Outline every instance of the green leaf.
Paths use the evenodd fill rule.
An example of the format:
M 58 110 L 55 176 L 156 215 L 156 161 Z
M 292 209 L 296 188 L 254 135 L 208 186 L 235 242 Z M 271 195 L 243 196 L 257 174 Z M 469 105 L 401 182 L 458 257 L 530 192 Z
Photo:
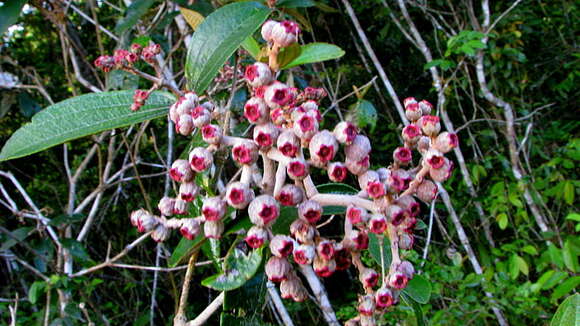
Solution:
M 369 233 L 369 245 L 368 249 L 372 257 L 379 266 L 381 266 L 381 248 L 379 238 L 375 233 Z M 390 243 L 388 238 L 383 238 L 383 250 L 382 255 L 383 253 L 384 267 L 385 271 L 387 271 L 392 259 Z
M 189 256 L 189 255 L 194 247 L 195 246 L 202 241 L 206 239 L 202 231 L 197 237 L 192 240 L 187 239 L 182 237 L 178 244 L 175 248 L 171 256 L 168 261 L 169 267 L 174 267 L 178 265 L 182 261 L 184 257 Z
M 40 105 L 26 92 L 23 92 L 18 95 L 18 101 L 22 115 L 27 118 L 29 118 L 40 111 L 41 109 Z
M 375 128 L 378 119 L 378 115 L 376 109 L 372 103 L 366 100 L 362 99 L 353 104 L 350 108 L 349 117 L 354 120 L 359 128 L 364 128 L 370 125 L 371 131 Z
M 68 249 L 72 255 L 74 257 L 78 258 L 83 261 L 89 260 L 90 258 L 83 245 L 79 242 L 73 239 L 62 239 L 61 242 L 62 243 L 64 247 Z
M 316 5 L 315 1 L 309 0 L 281 0 L 276 3 L 276 7 L 281 8 L 292 8 L 307 7 L 311 7 Z
M 0 161 L 17 158 L 29 155 L 68 141 L 111 129 L 118 128 L 167 115 L 168 107 L 176 100 L 171 94 L 164 92 L 153 92 L 144 106 L 138 112 L 131 112 L 130 107 L 133 102 L 133 91 L 117 91 L 103 93 L 93 93 L 71 98 L 48 107 L 32 117 L 32 122 L 24 125 L 14 133 L 4 146 L 0 154 Z
M 229 4 L 217 10 L 208 16 L 198 27 L 197 31 L 193 34 L 186 62 L 186 72 L 189 88 L 198 93 L 203 93 L 226 61 L 244 41 L 248 37 L 252 35 L 266 19 L 271 11 L 259 3 L 253 2 L 241 2 Z
M 572 205 L 574 201 L 575 193 L 575 189 L 573 184 L 572 181 L 568 180 L 564 183 L 563 192 L 565 202 L 569 205 Z
M 578 255 L 580 254 L 579 250 L 574 250 L 576 249 L 572 241 L 571 240 L 567 240 L 564 244 L 564 246 L 562 250 L 562 254 L 565 266 L 571 271 L 575 273 L 579 271 L 580 269 L 578 263 Z
M 44 291 L 46 286 L 46 282 L 42 281 L 36 281 L 30 286 L 28 294 L 28 298 L 31 304 L 36 304 L 37 301 L 39 297 Z
M 309 43 L 301 47 L 300 55 L 284 66 L 280 69 L 286 69 L 305 64 L 319 62 L 328 60 L 335 59 L 342 57 L 345 53 L 341 48 L 335 45 L 330 44 L 326 43 Z
M 262 259 L 262 252 L 263 248 L 253 250 L 246 254 L 241 250 L 235 247 L 227 256 L 225 262 L 225 269 L 224 273 L 214 275 L 207 278 L 202 281 L 202 285 L 220 291 L 228 291 L 239 288 L 247 281 L 253 277 L 261 263 Z
M 302 48 L 299 44 L 295 43 L 291 45 L 282 49 L 278 55 L 277 57 L 277 61 L 280 66 L 280 67 L 284 67 L 297 58 L 301 55 Z
M 424 326 L 426 325 L 424 319 L 423 313 L 420 304 L 418 303 L 409 296 L 403 291 L 402 295 L 401 295 L 403 299 L 407 304 L 411 306 L 415 314 L 415 315 L 417 322 L 417 326 Z
M 570 220 L 578 222 L 580 222 L 580 214 L 576 213 L 571 213 L 566 216 L 566 220 Z
M 0 7 L 0 36 L 5 33 L 7 29 L 17 21 L 21 11 L 27 0 L 10 0 L 3 2 L 3 6 Z
M 550 323 L 550 326 L 576 326 L 580 324 L 580 294 L 574 294 L 566 299 L 559 307 Z
M 5 251 L 9 249 L 16 244 L 26 239 L 28 236 L 34 229 L 33 227 L 23 227 L 15 230 L 11 232 L 10 233 L 11 236 L 7 236 L 5 242 L 4 240 L 2 244 L 0 247 L 0 251 Z
M 501 213 L 496 217 L 496 221 L 497 221 L 500 228 L 500 229 L 504 230 L 507 227 L 508 223 L 508 218 L 506 213 Z
M 510 258 L 508 262 L 509 271 L 511 278 L 515 280 L 518 277 L 521 270 L 518 262 L 518 258 L 521 258 L 515 254 L 513 254 Z
M 415 301 L 419 303 L 424 304 L 428 303 L 431 293 L 431 286 L 430 282 L 420 275 L 416 274 L 413 278 L 408 284 L 407 286 L 402 292 L 406 294 Z
M 557 300 L 571 291 L 576 288 L 580 285 L 580 276 L 574 276 L 569 278 L 554 289 L 554 291 L 551 296 L 551 300 L 555 301 L 556 300 Z
M 297 208 L 288 206 L 282 206 L 280 209 L 280 214 L 278 218 L 272 227 L 273 234 L 285 234 L 285 235 L 289 234 L 289 228 L 292 222 L 298 217 Z
M 241 45 L 255 60 L 259 60 L 260 54 L 261 49 L 259 44 L 252 36 L 248 36 L 241 44 Z
M 522 251 L 527 253 L 531 255 L 538 255 L 538 251 L 537 250 L 534 246 L 530 245 L 527 245 L 522 248 Z
M 115 28 L 115 33 L 121 34 L 133 27 L 138 21 L 149 9 L 153 5 L 156 0 L 141 0 L 137 1 L 133 1 L 130 6 L 126 10 L 125 17 L 119 20 Z

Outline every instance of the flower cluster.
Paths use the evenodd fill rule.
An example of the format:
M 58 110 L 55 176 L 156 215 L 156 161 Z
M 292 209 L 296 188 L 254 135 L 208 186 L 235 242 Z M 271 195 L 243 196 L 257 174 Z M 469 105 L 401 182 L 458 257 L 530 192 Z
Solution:
M 413 265 L 400 257 L 400 250 L 412 249 L 414 240 L 413 231 L 420 213 L 419 200 L 427 203 L 433 200 L 438 191 L 437 184 L 450 176 L 454 164 L 443 155 L 458 145 L 457 135 L 440 131 L 439 117 L 433 116 L 430 102 L 407 98 L 404 102 L 406 114 L 411 123 L 402 129 L 403 145 L 394 151 L 392 165 L 371 170 L 370 158 L 372 149 L 370 140 L 348 121 L 339 122 L 332 130 L 321 129 L 322 116 L 319 108 L 320 102 L 326 95 L 325 90 L 309 87 L 301 91 L 276 79 L 276 58 L 271 56 L 269 64 L 257 62 L 246 67 L 244 77 L 251 92 L 251 98 L 245 103 L 243 115 L 253 127 L 252 138 L 228 136 L 219 124 L 220 111 L 210 102 L 202 103 L 196 94 L 186 93 L 170 108 L 170 117 L 179 133 L 188 137 L 197 127 L 208 146 L 192 149 L 187 160 L 179 159 L 173 163 L 169 172 L 172 179 L 180 183 L 178 198 L 163 198 L 158 205 L 160 217 L 141 209 L 131 214 L 131 222 L 142 232 L 153 230 L 154 240 L 163 241 L 168 235 L 168 229 L 178 228 L 184 237 L 191 239 L 199 233 L 202 225 L 206 238 L 218 238 L 222 235 L 227 208 L 246 210 L 253 227 L 246 231 L 245 242 L 252 248 L 268 247 L 272 255 L 264 267 L 270 281 L 279 283 L 282 297 L 302 301 L 308 297 L 306 288 L 295 271 L 296 267 L 311 266 L 318 276 L 325 277 L 354 265 L 365 293 L 359 297 L 358 316 L 346 324 L 351 325 L 374 325 L 374 318 L 398 302 L 399 293 L 415 275 Z M 173 215 L 187 214 L 189 202 L 200 195 L 200 189 L 194 182 L 195 175 L 211 168 L 216 151 L 229 151 L 232 159 L 242 169 L 238 179 L 231 179 L 219 195 L 204 197 L 200 216 L 192 218 L 168 218 Z M 262 35 L 267 42 L 270 54 L 295 42 L 300 31 L 296 23 L 268 21 L 262 27 Z M 364 265 L 360 253 L 368 248 L 370 233 L 391 243 L 392 261 L 387 270 L 376 271 Z M 340 239 L 329 239 L 320 234 L 317 227 L 323 216 L 325 206 L 341 206 L 345 207 L 344 236 Z M 352 195 L 319 193 L 310 175 L 315 168 L 323 170 L 331 182 L 344 182 L 350 179 L 358 181 L 360 192 Z M 275 234 L 271 228 L 279 218 L 281 206 L 296 207 L 297 215 L 286 234 Z

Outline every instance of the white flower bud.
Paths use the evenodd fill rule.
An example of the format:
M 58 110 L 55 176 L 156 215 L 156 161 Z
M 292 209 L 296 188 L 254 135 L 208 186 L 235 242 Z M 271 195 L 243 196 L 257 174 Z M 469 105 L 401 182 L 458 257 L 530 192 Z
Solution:
M 331 161 L 334 157 L 338 150 L 338 144 L 333 134 L 327 130 L 323 130 L 315 134 L 310 141 L 309 145 L 310 157 L 312 161 L 316 165 L 320 167 Z
M 286 20 L 279 23 L 273 26 L 271 32 L 271 38 L 273 42 L 281 47 L 287 47 L 292 44 L 297 42 L 298 35 L 301 31 L 297 23 L 295 22 Z
M 224 225 L 222 221 L 221 220 L 218 220 L 214 221 L 206 221 L 204 224 L 204 233 L 207 238 L 220 239 L 224 230 Z
M 277 140 L 279 134 L 279 130 L 274 124 L 270 123 L 265 123 L 267 124 L 258 125 L 254 127 L 253 134 L 253 140 L 258 146 L 260 150 L 264 150 L 269 148 L 275 144 Z
M 161 215 L 166 216 L 172 216 L 174 213 L 175 203 L 175 199 L 173 198 L 168 197 L 163 197 L 159 202 L 158 204 L 158 208 L 161 213 Z
M 336 138 L 340 143 L 349 145 L 353 142 L 358 133 L 356 127 L 352 123 L 345 121 L 341 121 L 343 122 L 338 123 L 334 129 L 333 132 Z
M 210 168 L 213 163 L 213 154 L 204 147 L 197 147 L 192 150 L 189 155 L 189 162 L 192 169 L 196 172 L 202 172 Z
M 234 182 L 227 187 L 226 195 L 225 198 L 228 204 L 233 207 L 237 209 L 242 209 L 246 207 L 254 198 L 254 192 L 250 189 L 248 185 L 240 182 Z
M 369 140 L 366 136 L 362 135 L 357 135 L 351 144 L 345 147 L 345 152 L 347 159 L 353 161 L 358 162 L 364 159 L 371 151 L 371 145 Z
M 193 182 L 182 182 L 179 188 L 179 198 L 187 202 L 191 202 L 192 201 L 198 196 L 200 188 Z
M 304 198 L 304 191 L 299 187 L 295 185 L 291 184 L 286 184 L 281 188 L 280 192 L 276 198 L 280 203 L 281 205 L 286 206 L 295 206 L 302 202 Z
M 249 205 L 248 212 L 251 222 L 255 225 L 262 227 L 266 227 L 271 225 L 278 218 L 280 210 L 278 203 L 272 196 L 268 195 L 260 195 L 253 200 Z
M 294 240 L 288 236 L 280 235 L 276 235 L 271 239 L 269 247 L 271 252 L 274 256 L 284 258 L 288 256 L 293 252 L 294 246 Z
M 170 176 L 174 181 L 179 182 L 187 182 L 192 180 L 194 176 L 194 172 L 192 171 L 190 166 L 187 160 L 179 159 L 174 161 L 169 172 Z
M 200 222 L 197 220 L 193 218 L 190 218 L 182 220 L 182 225 L 180 229 L 180 233 L 181 233 L 183 237 L 189 240 L 192 240 L 199 234 L 200 230 Z
M 269 113 L 268 107 L 263 99 L 257 97 L 253 97 L 248 100 L 244 106 L 244 115 L 250 123 L 261 124 L 267 122 Z
M 217 221 L 222 219 L 226 212 L 226 206 L 224 201 L 219 197 L 208 197 L 204 198 L 202 208 L 202 214 L 206 221 Z
M 291 267 L 289 263 L 285 258 L 280 258 L 272 255 L 268 261 L 265 266 L 265 272 L 269 280 L 277 283 L 287 279 L 289 272 L 290 274 Z
M 262 247 L 267 240 L 268 238 L 268 231 L 265 229 L 261 227 L 256 226 L 252 226 L 248 231 L 246 236 L 245 239 L 246 243 L 252 248 L 256 249 Z
M 287 165 L 287 173 L 290 178 L 294 180 L 301 180 L 306 177 L 309 173 L 309 166 L 307 162 L 303 159 L 301 158 L 293 158 Z
M 308 265 L 311 264 L 315 256 L 315 249 L 312 245 L 302 244 L 301 245 L 297 245 L 294 249 L 293 254 L 294 261 L 298 264 L 304 265 Z
M 217 145 L 221 142 L 222 136 L 222 132 L 221 128 L 217 125 L 208 124 L 201 128 L 202 139 L 208 144 Z
M 272 72 L 267 64 L 260 62 L 256 62 L 247 66 L 244 75 L 246 80 L 251 87 L 257 87 L 270 84 L 273 80 L 273 76 Z
M 151 237 L 154 241 L 158 242 L 162 242 L 169 238 L 170 233 L 168 229 L 162 224 L 158 224 L 155 228 L 151 235 Z
M 290 157 L 295 157 L 300 145 L 300 141 L 296 135 L 290 130 L 286 130 L 281 133 L 277 139 L 277 147 L 280 152 L 285 156 Z
M 323 209 L 321 205 L 317 202 L 312 200 L 307 200 L 298 206 L 298 217 L 306 221 L 311 224 L 316 224 L 320 219 L 323 213 Z

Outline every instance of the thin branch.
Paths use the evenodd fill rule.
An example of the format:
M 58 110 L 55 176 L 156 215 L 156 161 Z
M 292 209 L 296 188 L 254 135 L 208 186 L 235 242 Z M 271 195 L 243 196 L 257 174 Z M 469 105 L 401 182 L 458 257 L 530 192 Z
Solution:
M 199 326 L 204 325 L 214 312 L 215 312 L 222 306 L 225 296 L 225 292 L 221 292 L 196 318 L 186 323 L 186 326 Z

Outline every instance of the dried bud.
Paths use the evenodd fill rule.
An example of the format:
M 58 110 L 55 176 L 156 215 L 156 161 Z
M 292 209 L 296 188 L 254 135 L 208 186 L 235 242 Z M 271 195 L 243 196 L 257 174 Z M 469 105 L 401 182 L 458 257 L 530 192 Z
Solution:
M 254 198 L 254 192 L 250 189 L 248 185 L 240 182 L 235 182 L 227 186 L 225 198 L 228 204 L 232 207 L 238 209 L 242 209 L 246 207 Z
M 113 56 L 100 56 L 94 61 L 95 66 L 101 69 L 105 72 L 109 72 L 111 70 L 115 67 L 115 60 Z
M 269 86 L 268 86 L 264 94 L 264 99 L 267 105 L 272 109 L 283 107 L 289 105 L 294 101 L 295 95 L 294 91 L 286 85 L 280 82 L 275 82 Z
M 415 271 L 415 270 L 412 264 L 408 261 L 402 261 L 397 267 L 396 269 L 397 271 L 402 273 L 410 280 L 414 277 Z
M 188 204 L 189 203 L 185 201 L 180 199 L 176 199 L 175 202 L 173 213 L 176 215 L 183 215 L 187 214 Z
M 158 242 L 162 242 L 169 238 L 170 233 L 168 229 L 162 224 L 158 224 L 155 228 L 151 235 L 151 237 L 154 241 Z
M 202 127 L 201 132 L 203 140 L 209 144 L 217 145 L 221 142 L 222 136 L 222 132 L 221 128 L 217 125 L 209 124 Z
M 267 240 L 268 238 L 268 234 L 267 230 L 261 227 L 256 226 L 252 226 L 248 231 L 245 240 L 248 245 L 252 248 L 256 249 L 262 247 Z
M 370 163 L 370 156 L 368 155 L 359 161 L 356 161 L 352 160 L 347 157 L 346 162 L 345 160 L 345 165 L 350 172 L 355 175 L 359 175 L 365 172 L 369 169 Z
M 277 283 L 282 281 L 286 279 L 291 270 L 291 266 L 288 261 L 284 258 L 280 258 L 272 255 L 268 261 L 265 266 L 265 272 L 269 280 Z
M 301 139 L 306 140 L 311 139 L 318 131 L 319 125 L 317 119 L 311 115 L 306 113 L 302 113 L 298 117 L 293 126 L 294 133 Z
M 199 234 L 200 230 L 200 223 L 198 220 L 191 218 L 187 219 L 183 219 L 182 225 L 180 229 L 180 234 L 181 232 L 182 236 L 189 240 L 192 240 Z
M 268 42 L 271 42 L 272 40 L 272 31 L 273 27 L 280 23 L 273 20 L 267 20 L 262 26 L 261 30 L 261 34 L 264 40 Z
M 287 168 L 287 173 L 290 178 L 294 180 L 301 180 L 308 175 L 309 171 L 309 166 L 307 162 L 303 159 L 301 158 L 294 158 L 288 163 Z
M 317 234 L 318 234 L 316 228 L 303 219 L 296 219 L 290 226 L 290 233 L 298 242 L 303 243 L 311 243 Z
M 298 206 L 298 214 L 300 218 L 306 221 L 311 224 L 317 223 L 320 219 L 322 215 L 323 210 L 321 205 L 317 202 L 312 200 L 307 200 Z
M 222 219 L 226 212 L 226 203 L 219 197 L 207 197 L 203 199 L 202 214 L 206 221 L 217 221 Z
M 397 205 L 390 205 L 387 211 L 387 214 L 389 222 L 395 226 L 397 226 L 403 222 L 406 216 L 406 212 L 404 209 Z
M 421 136 L 421 131 L 419 127 L 415 124 L 410 124 L 406 126 L 405 126 L 402 131 L 402 137 L 405 142 L 406 143 L 413 144 L 417 142 Z
M 369 294 L 359 298 L 359 302 L 358 309 L 359 313 L 364 316 L 372 316 L 374 312 L 375 308 L 375 301 L 373 295 Z
M 315 134 L 312 138 L 309 145 L 310 157 L 313 162 L 320 167 L 331 161 L 334 157 L 338 149 L 338 144 L 335 138 L 332 133 L 327 130 L 323 130 Z
M 375 287 L 378 283 L 379 279 L 379 274 L 373 269 L 364 267 L 361 271 L 359 275 L 359 279 L 365 289 L 371 289 Z
M 232 155 L 234 160 L 241 164 L 251 165 L 251 164 L 255 163 L 258 158 L 258 150 L 257 146 L 253 143 L 247 142 L 241 142 L 236 145 L 232 147 Z
M 309 100 L 319 101 L 323 99 L 323 98 L 327 96 L 327 92 L 324 88 L 320 88 L 306 87 L 304 90 L 303 95 L 304 99 Z
M 197 147 L 192 150 L 189 155 L 189 162 L 192 169 L 196 172 L 202 172 L 210 168 L 213 163 L 213 154 L 204 147 Z
M 435 116 L 428 115 L 424 115 L 419 121 L 419 123 L 424 134 L 428 136 L 433 137 L 437 135 L 441 129 L 439 117 Z
M 271 252 L 275 256 L 283 258 L 289 256 L 293 252 L 294 246 L 294 240 L 288 236 L 280 235 L 276 235 L 271 239 L 269 247 Z
M 279 130 L 274 124 L 270 123 L 266 123 L 261 125 L 255 126 L 253 132 L 253 139 L 260 149 L 261 150 L 267 149 L 276 143 L 279 134 Z
M 180 115 L 179 115 L 175 124 L 175 128 L 176 132 L 184 136 L 190 136 L 194 128 L 193 120 L 190 115 L 184 114 Z
M 333 260 L 325 260 L 319 256 L 315 256 L 313 263 L 313 268 L 315 272 L 318 276 L 323 277 L 325 278 L 330 276 L 335 272 L 336 268 L 336 262 Z
M 381 309 L 387 308 L 391 306 L 395 303 L 393 292 L 389 289 L 385 287 L 381 287 L 375 294 L 375 302 L 377 307 Z
M 255 88 L 261 86 L 270 84 L 273 80 L 273 76 L 272 72 L 267 64 L 260 62 L 256 62 L 247 66 L 244 74 L 245 78 L 249 85 Z
M 369 238 L 366 232 L 362 231 L 352 230 L 349 235 L 349 240 L 353 243 L 354 247 L 354 249 L 361 251 L 361 250 L 365 250 L 368 248 L 369 242 Z
M 291 184 L 286 184 L 281 188 L 280 192 L 276 198 L 282 205 L 287 206 L 295 206 L 302 202 L 304 198 L 304 191 L 299 187 L 295 185 Z
M 327 173 L 329 177 L 330 180 L 334 182 L 343 182 L 346 178 L 348 174 L 348 171 L 346 167 L 343 163 L 339 162 L 333 162 L 328 164 L 327 169 Z
M 449 178 L 450 177 L 454 167 L 454 163 L 448 159 L 444 157 L 443 156 L 444 161 L 443 165 L 440 168 L 436 169 L 432 168 L 429 170 L 429 174 L 432 180 L 438 182 L 443 182 Z
M 352 123 L 345 121 L 341 121 L 343 122 L 338 123 L 334 129 L 333 132 L 338 142 L 349 145 L 354 141 L 358 133 L 356 127 Z
M 367 223 L 369 219 L 369 215 L 366 209 L 359 207 L 358 207 L 351 204 L 347 207 L 346 212 L 346 217 L 349 219 L 350 223 L 354 225 Z
M 406 105 L 405 108 L 405 114 L 408 119 L 413 122 L 417 121 L 422 116 L 422 112 L 420 108 L 418 103 L 415 101 L 416 102 L 411 102 Z
M 294 247 L 293 255 L 295 263 L 304 265 L 311 264 L 315 256 L 315 250 L 313 246 L 305 244 L 301 244 Z
M 334 258 L 334 254 L 335 252 L 334 248 L 334 244 L 332 241 L 328 240 L 323 240 L 318 243 L 316 248 L 317 254 L 320 257 L 325 260 L 330 260 Z
M 373 233 L 377 234 L 381 234 L 385 232 L 387 228 L 387 222 L 385 216 L 381 214 L 372 214 L 370 218 L 368 224 L 369 230 Z
M 394 151 L 393 156 L 394 160 L 396 163 L 404 166 L 412 162 L 412 152 L 409 148 L 405 147 L 399 147 Z
M 280 134 L 277 140 L 277 147 L 280 152 L 285 156 L 290 157 L 295 157 L 300 145 L 300 141 L 294 133 L 290 130 L 286 130 Z
M 345 153 L 347 157 L 347 160 L 358 162 L 362 160 L 367 156 L 368 156 L 371 151 L 371 145 L 369 140 L 366 136 L 362 135 L 357 135 L 351 144 L 345 147 Z
M 406 287 L 409 279 L 406 275 L 400 272 L 393 272 L 395 273 L 391 274 L 388 280 L 388 285 L 393 288 L 400 290 Z
M 158 208 L 161 213 L 161 215 L 166 216 L 172 216 L 174 212 L 175 204 L 175 199 L 173 198 L 168 197 L 164 197 L 159 201 L 158 206 Z
M 433 147 L 437 150 L 443 153 L 447 153 L 458 146 L 458 138 L 456 134 L 447 132 L 441 132 L 437 137 L 434 143 Z
M 244 106 L 244 115 L 250 123 L 261 124 L 266 122 L 268 118 L 268 108 L 266 104 L 263 99 L 257 97 L 253 97 L 248 100 Z
M 284 114 L 284 110 L 281 108 L 277 108 L 270 111 L 270 117 L 272 121 L 276 126 L 280 126 L 287 122 L 286 118 Z
M 224 229 L 224 225 L 222 221 L 221 220 L 218 220 L 214 221 L 206 221 L 204 224 L 204 233 L 207 238 L 216 239 L 220 239 L 222 236 Z
M 419 185 L 416 190 L 415 195 L 421 200 L 427 203 L 429 203 L 433 200 L 434 200 L 438 192 L 438 188 L 436 184 L 429 180 L 424 179 Z
M 433 105 L 429 102 L 425 100 L 423 100 L 419 102 L 419 108 L 421 109 L 422 115 L 427 116 L 425 115 L 430 115 L 433 108 Z
M 198 128 L 201 128 L 206 125 L 210 123 L 211 119 L 211 114 L 209 110 L 203 105 L 198 105 L 192 109 L 191 114 L 193 125 Z
M 196 196 L 198 196 L 200 188 L 193 182 L 182 182 L 179 188 L 179 198 L 184 201 L 189 202 L 193 201 L 194 200 Z
M 187 182 L 192 180 L 194 175 L 187 160 L 179 159 L 173 163 L 171 168 L 169 172 L 172 179 L 177 182 Z
M 413 246 L 414 242 L 414 236 L 410 234 L 406 233 L 401 233 L 399 236 L 399 248 L 405 250 L 411 250 Z
M 292 44 L 297 42 L 298 35 L 301 31 L 297 23 L 292 21 L 287 20 L 279 23 L 273 26 L 271 32 L 271 37 L 273 42 L 277 44 L 281 47 L 287 47 Z
M 251 202 L 249 206 L 248 211 L 249 216 L 252 223 L 258 226 L 265 227 L 270 225 L 278 218 L 280 209 L 278 203 L 272 196 L 268 195 L 262 195 L 257 197 Z

